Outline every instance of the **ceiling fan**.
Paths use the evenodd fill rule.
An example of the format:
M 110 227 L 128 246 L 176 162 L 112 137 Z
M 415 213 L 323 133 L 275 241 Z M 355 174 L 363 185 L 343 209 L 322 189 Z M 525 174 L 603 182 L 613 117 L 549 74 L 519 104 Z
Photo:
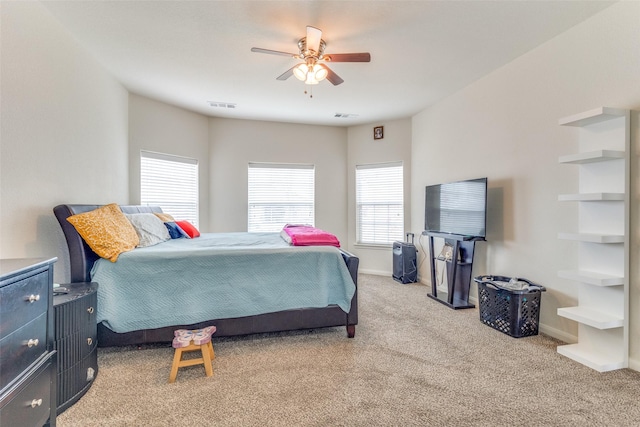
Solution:
M 317 84 L 325 78 L 334 85 L 339 85 L 345 81 L 329 68 L 325 63 L 332 62 L 370 62 L 370 53 L 347 53 L 325 54 L 326 43 L 322 38 L 322 30 L 311 26 L 307 26 L 307 35 L 298 41 L 298 45 L 299 53 L 290 53 L 254 47 L 250 49 L 253 52 L 287 56 L 304 61 L 296 65 L 277 77 L 277 80 L 285 80 L 294 75 L 300 80 L 310 85 Z

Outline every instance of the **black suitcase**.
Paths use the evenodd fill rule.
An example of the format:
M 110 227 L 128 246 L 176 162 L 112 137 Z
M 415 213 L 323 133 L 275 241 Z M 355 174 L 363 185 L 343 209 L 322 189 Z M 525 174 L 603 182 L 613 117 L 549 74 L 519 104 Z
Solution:
M 404 284 L 417 282 L 417 250 L 413 242 L 414 237 L 413 233 L 407 233 L 406 237 L 407 241 L 403 242 L 397 241 L 393 243 L 393 279 Z M 411 236 L 411 242 L 409 242 L 409 236 Z

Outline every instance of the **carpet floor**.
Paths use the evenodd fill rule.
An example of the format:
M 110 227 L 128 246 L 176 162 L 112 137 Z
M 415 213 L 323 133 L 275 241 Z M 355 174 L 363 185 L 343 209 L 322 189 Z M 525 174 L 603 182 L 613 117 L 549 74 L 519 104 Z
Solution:
M 205 377 L 203 366 L 180 368 L 176 383 L 167 384 L 173 353 L 170 344 L 139 347 L 100 348 L 98 353 L 99 373 L 90 390 L 75 404 L 58 417 L 58 427 L 79 426 L 386 426 L 640 426 L 640 372 L 625 369 L 601 374 L 556 353 L 559 342 L 544 335 L 515 339 L 480 323 L 478 309 L 452 310 L 427 297 L 428 289 L 420 284 L 402 285 L 387 277 L 359 275 L 359 322 L 354 339 L 347 339 L 344 327 L 215 339 L 214 377 Z

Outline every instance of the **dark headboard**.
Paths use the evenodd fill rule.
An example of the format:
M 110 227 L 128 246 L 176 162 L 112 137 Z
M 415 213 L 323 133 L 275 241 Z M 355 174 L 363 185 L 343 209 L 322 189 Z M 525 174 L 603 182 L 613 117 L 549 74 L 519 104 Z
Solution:
M 91 211 L 103 205 L 64 204 L 56 206 L 53 211 L 61 227 L 67 242 L 69 253 L 71 282 L 87 282 L 91 281 L 90 273 L 94 263 L 100 256 L 94 253 L 77 232 L 73 225 L 67 221 L 67 218 L 73 215 Z M 125 205 L 121 205 L 120 208 L 125 213 L 139 213 L 162 212 L 161 208 L 157 206 Z

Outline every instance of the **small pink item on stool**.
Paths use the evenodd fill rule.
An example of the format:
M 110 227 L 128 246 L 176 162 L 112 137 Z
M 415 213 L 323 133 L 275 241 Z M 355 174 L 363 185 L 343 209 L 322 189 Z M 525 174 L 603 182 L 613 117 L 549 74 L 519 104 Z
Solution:
M 175 350 L 174 357 L 169 379 L 169 383 L 175 382 L 178 370 L 181 367 L 191 366 L 199 364 L 203 364 L 205 369 L 205 373 L 208 377 L 213 375 L 213 370 L 211 365 L 212 361 L 215 357 L 214 350 L 210 339 L 216 330 L 216 326 L 210 326 L 202 329 L 192 330 L 181 329 L 175 331 L 172 346 Z M 182 352 L 201 351 L 202 356 L 201 358 L 182 360 Z

